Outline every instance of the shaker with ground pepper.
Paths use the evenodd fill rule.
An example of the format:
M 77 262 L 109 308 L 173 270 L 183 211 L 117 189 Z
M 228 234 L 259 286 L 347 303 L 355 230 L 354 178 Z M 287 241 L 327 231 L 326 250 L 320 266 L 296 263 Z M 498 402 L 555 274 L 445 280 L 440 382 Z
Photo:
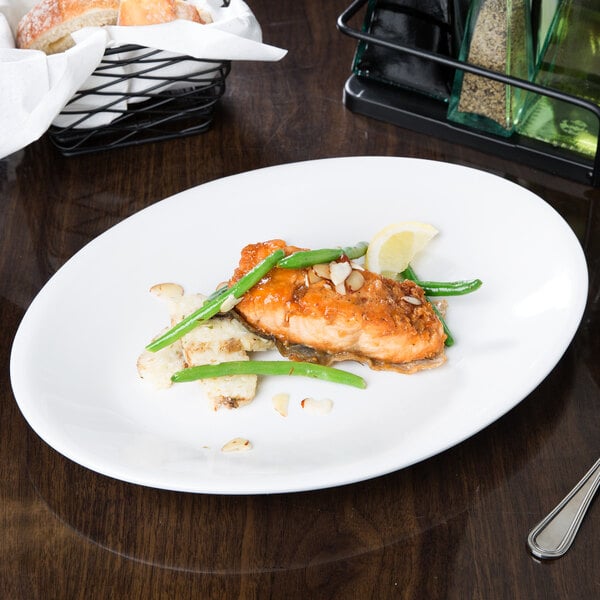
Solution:
M 475 0 L 472 5 L 459 60 L 503 74 L 531 81 L 533 74 L 533 62 L 530 9 L 528 0 Z M 467 72 L 457 71 L 449 105 L 448 118 L 456 122 L 503 136 L 510 136 L 520 115 L 525 94 L 517 87 Z

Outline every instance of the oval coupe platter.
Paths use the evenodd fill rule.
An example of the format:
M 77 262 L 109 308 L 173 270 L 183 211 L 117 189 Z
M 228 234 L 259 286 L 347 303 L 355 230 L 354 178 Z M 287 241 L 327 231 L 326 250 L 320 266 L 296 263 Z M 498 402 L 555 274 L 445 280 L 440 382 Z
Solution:
M 518 404 L 547 376 L 566 350 L 580 322 L 587 298 L 587 269 L 581 245 L 564 219 L 538 196 L 509 181 L 475 169 L 420 159 L 381 157 L 349 157 L 302 162 L 261 169 L 213 181 L 161 201 L 122 221 L 89 243 L 57 271 L 32 302 L 23 319 L 13 343 L 10 368 L 14 395 L 24 417 L 41 438 L 67 458 L 99 473 L 136 484 L 186 492 L 225 494 L 281 493 L 324 488 L 368 479 L 398 470 L 450 448 L 486 427 Z M 244 245 L 280 237 L 292 245 L 315 248 L 352 245 L 396 221 L 421 221 L 433 224 L 440 232 L 414 261 L 416 273 L 428 280 L 482 279 L 484 285 L 472 295 L 448 298 L 447 321 L 456 340 L 443 367 L 410 375 L 376 371 L 351 362 L 336 365 L 364 377 L 368 387 L 363 390 L 302 377 L 261 377 L 254 402 L 237 410 L 211 410 L 197 382 L 178 384 L 166 390 L 153 390 L 137 375 L 136 360 L 147 342 L 169 323 L 165 307 L 147 291 L 161 281 L 181 284 L 189 293 L 209 293 L 232 273 Z M 331 400 L 334 408 L 326 415 L 308 414 L 300 405 L 306 397 Z M 236 436 L 251 440 L 252 450 L 225 454 L 220 448 Z M 284 418 L 273 409 L 272 398 L 279 393 L 289 394 L 289 415 Z M 279 358 L 274 351 L 264 357 Z

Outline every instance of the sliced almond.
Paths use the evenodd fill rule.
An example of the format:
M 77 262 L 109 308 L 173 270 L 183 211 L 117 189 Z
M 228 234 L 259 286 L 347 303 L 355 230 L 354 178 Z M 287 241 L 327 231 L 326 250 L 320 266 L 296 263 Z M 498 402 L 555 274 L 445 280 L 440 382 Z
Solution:
M 231 294 L 226 297 L 221 306 L 220 313 L 226 313 L 233 309 L 241 300 L 241 298 L 237 298 L 233 295 L 235 294 Z
M 252 445 L 250 441 L 244 438 L 236 437 L 231 440 L 224 445 L 221 449 L 221 451 L 226 453 L 231 452 L 239 452 L 248 451 L 252 449 Z
M 448 305 L 447 300 L 443 299 L 439 299 L 441 300 L 435 300 L 433 303 L 442 316 L 443 318 L 444 316 L 445 318 Z
M 181 298 L 184 293 L 183 287 L 177 284 L 173 283 L 162 283 L 154 285 L 150 288 L 150 293 L 159 298 L 166 300 Z
M 345 283 L 343 280 L 342 282 L 334 286 L 337 293 L 341 295 L 345 295 L 346 294 L 346 290 Z
M 313 284 L 322 281 L 323 277 L 319 276 L 312 267 L 307 271 L 306 278 L 307 285 Z
M 364 285 L 365 281 L 364 275 L 358 270 L 353 270 L 346 280 L 345 283 L 348 289 L 354 292 L 359 290 Z
M 326 263 L 321 264 L 313 265 L 312 269 L 316 275 L 324 279 L 330 279 L 331 277 L 330 269 L 330 265 Z
M 403 296 L 402 299 L 404 301 L 415 306 L 418 306 L 422 304 L 421 300 L 412 296 Z
M 330 268 L 330 277 L 333 284 L 337 286 L 345 281 L 352 271 L 352 268 L 349 262 L 333 262 L 329 264 Z
M 273 408 L 283 417 L 288 417 L 289 394 L 284 393 L 280 393 L 273 396 L 272 401 Z
M 301 403 L 302 408 L 309 414 L 316 415 L 324 415 L 328 414 L 332 411 L 333 407 L 333 401 L 330 399 L 316 399 L 308 397 L 302 400 Z

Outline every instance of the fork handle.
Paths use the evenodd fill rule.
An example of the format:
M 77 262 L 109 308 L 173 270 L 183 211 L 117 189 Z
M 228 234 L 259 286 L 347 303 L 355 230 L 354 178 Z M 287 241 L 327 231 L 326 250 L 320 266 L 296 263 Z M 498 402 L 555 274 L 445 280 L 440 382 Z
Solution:
M 533 555 L 542 559 L 557 558 L 563 555 L 570 547 L 589 506 L 596 492 L 600 486 L 600 458 L 563 500 L 539 523 L 530 531 L 527 541 Z

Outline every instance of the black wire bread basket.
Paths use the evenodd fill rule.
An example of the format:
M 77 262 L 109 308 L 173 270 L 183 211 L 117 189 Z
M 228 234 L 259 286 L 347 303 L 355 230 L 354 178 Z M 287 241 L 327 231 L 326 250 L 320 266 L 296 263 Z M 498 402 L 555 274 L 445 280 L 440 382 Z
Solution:
M 49 130 L 50 139 L 63 155 L 70 156 L 151 142 L 183 137 L 204 132 L 211 127 L 216 105 L 225 92 L 225 83 L 231 67 L 230 61 L 200 59 L 135 45 L 128 45 L 106 50 L 103 58 L 84 89 L 78 91 L 64 108 Z

